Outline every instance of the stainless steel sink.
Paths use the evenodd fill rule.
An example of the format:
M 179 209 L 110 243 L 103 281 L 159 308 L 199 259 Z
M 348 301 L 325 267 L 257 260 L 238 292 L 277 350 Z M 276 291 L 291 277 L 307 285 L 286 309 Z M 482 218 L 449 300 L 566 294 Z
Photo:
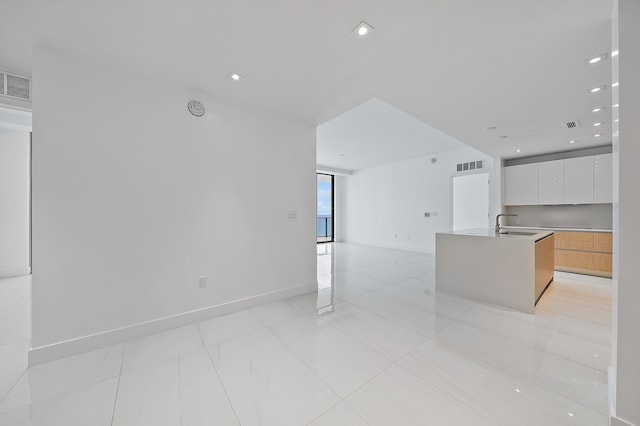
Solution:
M 528 236 L 532 236 L 537 234 L 539 232 L 530 232 L 512 231 L 508 231 L 500 235 L 511 235 Z

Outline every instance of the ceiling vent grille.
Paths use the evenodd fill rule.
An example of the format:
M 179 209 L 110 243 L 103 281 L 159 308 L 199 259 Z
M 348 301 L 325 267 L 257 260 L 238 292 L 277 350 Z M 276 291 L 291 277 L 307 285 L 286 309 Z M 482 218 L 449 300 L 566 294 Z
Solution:
M 580 127 L 580 125 L 579 121 L 575 120 L 577 121 L 570 121 L 565 123 L 566 128 L 571 129 Z
M 31 78 L 25 77 L 2 71 L 0 71 L 0 96 L 28 101 L 31 101 Z

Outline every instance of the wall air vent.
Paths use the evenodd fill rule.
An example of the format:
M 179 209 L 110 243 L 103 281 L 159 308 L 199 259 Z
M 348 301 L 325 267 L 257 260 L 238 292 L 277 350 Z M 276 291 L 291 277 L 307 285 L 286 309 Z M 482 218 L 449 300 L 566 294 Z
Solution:
M 481 160 L 476 160 L 478 161 L 474 161 L 462 163 L 458 163 L 456 166 L 456 171 L 459 172 L 481 169 L 483 168 L 483 161 Z
M 565 123 L 566 128 L 571 129 L 580 127 L 580 125 L 579 121 L 575 120 L 577 121 L 570 121 Z
M 25 101 L 31 101 L 31 78 L 26 77 L 2 71 L 0 71 L 0 96 L 17 99 Z

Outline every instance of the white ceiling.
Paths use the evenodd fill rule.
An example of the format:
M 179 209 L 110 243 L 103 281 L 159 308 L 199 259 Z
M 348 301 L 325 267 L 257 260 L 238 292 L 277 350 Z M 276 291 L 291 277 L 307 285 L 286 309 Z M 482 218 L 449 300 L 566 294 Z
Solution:
M 379 99 L 375 98 L 330 121 L 317 127 L 317 162 L 319 166 L 326 166 L 346 170 L 356 170 L 381 164 L 399 161 L 444 151 L 463 148 L 465 145 L 448 135 L 403 112 Z
M 186 87 L 206 90 L 229 102 L 267 109 L 318 126 L 371 99 L 381 99 L 449 135 L 492 156 L 513 157 L 607 144 L 612 137 L 593 138 L 594 106 L 611 106 L 611 90 L 591 96 L 586 89 L 611 82 L 610 61 L 586 67 L 584 59 L 610 50 L 612 0 L 396 0 L 325 0 L 321 1 L 293 0 L 210 0 L 67 0 L 63 3 L 46 0 L 33 0 L 33 14 L 24 15 L 26 0 L 7 0 L 10 19 L 4 19 L 0 36 L 0 58 L 16 62 L 15 72 L 30 67 L 25 39 L 92 60 L 124 68 L 136 74 L 167 80 Z M 369 38 L 358 39 L 349 32 L 363 19 L 376 28 Z M 597 120 L 607 122 L 598 132 L 611 135 L 610 108 Z M 563 128 L 564 121 L 580 120 L 582 128 L 571 130 Z M 247 77 L 237 84 L 226 78 L 232 70 Z M 508 136 L 506 142 L 495 140 L 500 133 Z M 497 132 L 486 132 L 487 126 L 498 126 Z M 579 139 L 577 144 L 567 145 L 569 139 Z M 521 155 L 513 151 L 522 147 Z

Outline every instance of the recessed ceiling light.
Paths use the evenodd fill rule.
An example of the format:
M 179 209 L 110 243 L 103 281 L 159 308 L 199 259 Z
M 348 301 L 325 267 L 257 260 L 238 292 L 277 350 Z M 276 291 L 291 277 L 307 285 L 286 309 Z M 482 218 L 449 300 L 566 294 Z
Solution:
M 618 123 L 619 121 L 619 119 L 615 119 L 614 122 Z
M 595 127 L 597 127 L 602 125 L 604 123 L 600 122 L 597 122 L 592 125 Z
M 241 74 L 234 72 L 233 72 L 229 74 L 229 78 L 234 81 L 238 81 L 244 78 Z
M 568 141 L 569 144 L 573 144 L 577 142 L 577 140 L 572 140 Z
M 604 110 L 606 108 L 603 106 L 599 106 L 601 107 L 597 107 L 593 109 L 592 110 L 593 113 L 596 113 Z
M 611 55 L 613 57 L 614 57 L 618 56 L 619 52 L 620 51 L 616 50 L 612 52 Z
M 596 138 L 601 137 L 601 134 L 594 134 L 593 137 Z
M 374 28 L 366 22 L 365 21 L 361 21 L 352 31 L 357 37 L 362 38 L 363 38 L 370 34 Z
M 489 126 L 491 127 L 487 127 L 486 130 L 489 131 L 493 131 L 497 130 L 497 127 L 495 126 Z
M 612 85 L 612 87 L 617 87 L 619 86 L 619 82 L 614 82 Z
M 594 64 L 602 60 L 602 57 L 598 56 L 598 57 L 591 58 L 588 62 L 590 63 L 588 64 Z
M 522 152 L 522 149 L 516 149 L 515 152 L 518 153 Z
M 614 103 L 613 108 L 618 108 L 619 106 L 619 104 L 615 104 Z
M 601 91 L 606 88 L 605 87 L 604 85 L 602 86 L 594 87 L 590 89 L 589 90 L 590 93 L 596 93 Z

